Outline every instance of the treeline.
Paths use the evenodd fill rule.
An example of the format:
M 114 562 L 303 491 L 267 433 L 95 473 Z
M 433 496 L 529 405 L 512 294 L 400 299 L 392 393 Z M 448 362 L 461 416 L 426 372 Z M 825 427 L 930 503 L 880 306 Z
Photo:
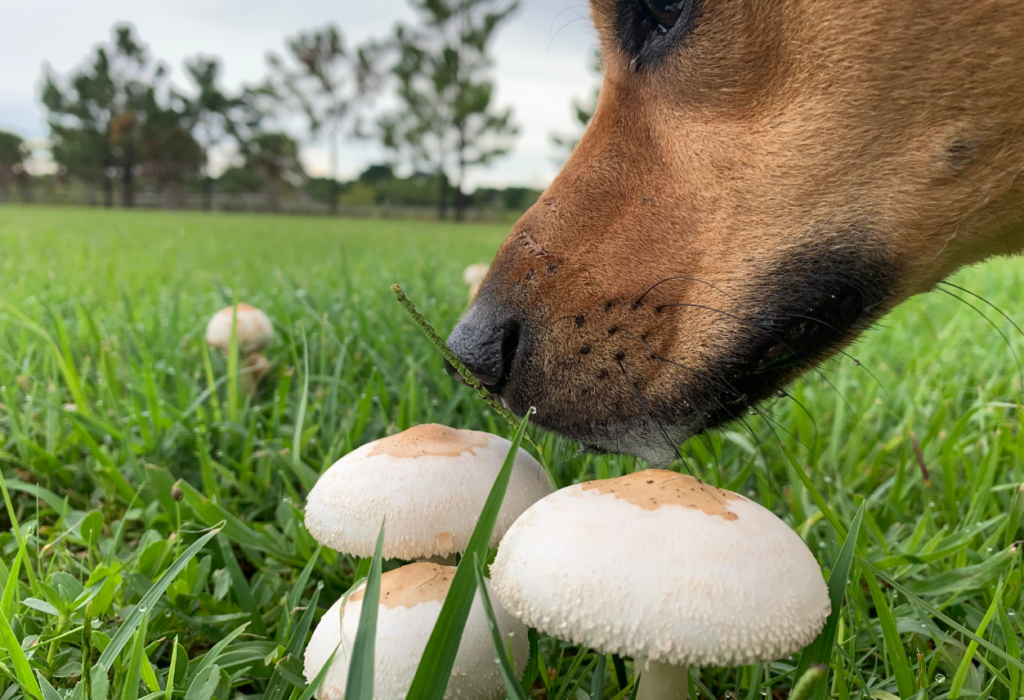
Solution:
M 202 192 L 204 208 L 211 208 L 215 193 L 263 192 L 269 210 L 278 210 L 280 198 L 297 192 L 326 203 L 333 213 L 340 204 L 432 204 L 441 218 L 463 219 L 467 206 L 526 208 L 538 194 L 522 188 L 468 192 L 465 184 L 470 170 L 488 165 L 511 149 L 518 130 L 510 108 L 494 105 L 489 49 L 496 31 L 519 6 L 502 0 L 409 0 L 419 19 L 415 25 L 397 24 L 389 36 L 351 46 L 340 27 L 332 24 L 302 32 L 286 40 L 285 51 L 267 53 L 267 74 L 260 82 L 231 91 L 222 85 L 223 65 L 215 56 L 198 55 L 184 61 L 185 86 L 173 82 L 168 64 L 156 58 L 130 25 L 115 25 L 110 42 L 99 45 L 78 67 L 64 74 L 46 65 L 40 98 L 48 117 L 50 148 L 60 184 L 80 186 L 109 206 L 133 207 L 140 187 L 159 192 L 166 207 L 180 206 L 188 193 Z M 386 148 L 389 163 L 373 166 L 352 182 L 341 182 L 342 142 L 348 139 L 375 139 Z M 7 198 L 14 182 L 29 190 L 32 184 L 24 165 L 30 154 L 17 136 L 0 132 L 0 202 Z M 300 140 L 326 144 L 330 178 L 309 178 L 299 158 Z M 391 109 L 376 108 L 384 92 L 392 94 Z M 214 178 L 215 166 L 226 161 L 229 166 Z

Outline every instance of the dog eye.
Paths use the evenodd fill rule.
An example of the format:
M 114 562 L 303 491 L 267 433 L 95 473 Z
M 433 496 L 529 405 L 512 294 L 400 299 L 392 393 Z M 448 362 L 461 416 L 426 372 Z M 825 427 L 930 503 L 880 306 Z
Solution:
M 677 23 L 683 12 L 684 8 L 687 3 L 686 0 L 643 0 L 648 11 L 659 26 L 666 30 L 670 29 Z

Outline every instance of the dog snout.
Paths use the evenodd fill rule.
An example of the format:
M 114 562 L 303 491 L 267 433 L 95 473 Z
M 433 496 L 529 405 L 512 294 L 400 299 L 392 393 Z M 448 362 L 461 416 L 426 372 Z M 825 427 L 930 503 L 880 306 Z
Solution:
M 478 301 L 453 330 L 448 340 L 448 347 L 477 379 L 497 393 L 509 379 L 516 353 L 520 343 L 520 324 L 507 309 L 493 303 Z

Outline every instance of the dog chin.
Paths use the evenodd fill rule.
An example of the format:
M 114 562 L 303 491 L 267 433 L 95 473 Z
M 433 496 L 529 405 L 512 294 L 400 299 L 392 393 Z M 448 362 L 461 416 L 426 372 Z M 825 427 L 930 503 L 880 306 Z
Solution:
M 579 443 L 582 451 L 601 454 L 610 453 L 631 455 L 646 462 L 649 468 L 666 468 L 674 461 L 680 458 L 679 446 L 687 439 L 700 431 L 696 428 L 668 425 L 652 425 L 650 422 L 639 420 L 631 422 L 602 427 L 599 435 L 566 435 Z

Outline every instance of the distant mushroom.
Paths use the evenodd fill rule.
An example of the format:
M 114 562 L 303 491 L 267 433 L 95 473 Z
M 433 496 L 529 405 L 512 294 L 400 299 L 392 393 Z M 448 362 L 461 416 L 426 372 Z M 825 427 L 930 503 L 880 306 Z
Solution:
M 477 263 L 467 266 L 463 273 L 463 279 L 466 284 L 470 286 L 469 295 L 470 300 L 474 299 L 478 292 L 482 282 L 488 273 L 489 265 L 482 263 Z
M 382 574 L 375 647 L 374 697 L 380 700 L 404 700 L 451 583 L 456 568 L 421 561 Z M 312 681 L 334 651 L 338 650 L 317 694 L 318 700 L 343 700 L 351 652 L 363 604 L 364 585 L 359 587 L 342 606 L 344 599 L 337 601 L 321 619 L 306 649 L 304 668 L 307 681 Z M 473 604 L 460 644 L 444 698 L 470 698 L 474 700 L 500 700 L 506 692 L 495 657 L 494 645 L 478 593 Z M 530 654 L 526 626 L 495 604 L 494 609 L 499 629 L 511 650 L 516 673 L 521 676 Z
M 686 700 L 688 666 L 735 666 L 780 659 L 810 644 L 823 627 L 830 610 L 829 594 L 817 561 L 797 534 L 767 509 L 735 493 L 709 486 L 692 477 L 662 470 L 647 470 L 622 477 L 566 487 L 533 505 L 506 533 L 490 571 L 498 600 L 527 624 L 545 632 L 601 651 L 633 657 L 639 680 L 638 700 Z
M 322 545 L 359 557 L 372 556 L 382 520 L 386 517 L 387 525 L 383 553 L 385 559 L 396 558 L 406 560 L 435 558 L 443 563 L 454 563 L 454 554 L 464 552 L 477 519 L 512 443 L 490 433 L 455 429 L 435 424 L 424 424 L 362 446 L 339 460 L 322 475 L 308 496 L 305 517 L 307 529 Z M 541 465 L 527 451 L 519 449 L 508 488 L 491 538 L 493 547 L 521 513 L 553 490 Z
M 240 303 L 236 307 L 230 306 L 222 309 L 213 315 L 207 326 L 205 338 L 210 347 L 220 352 L 226 357 L 230 351 L 230 343 L 232 332 L 232 322 L 236 317 L 237 307 L 237 341 L 239 354 L 242 358 L 242 383 L 246 393 L 253 394 L 260 379 L 270 370 L 270 363 L 259 353 L 269 345 L 274 335 L 273 324 L 264 312 L 248 304 Z

